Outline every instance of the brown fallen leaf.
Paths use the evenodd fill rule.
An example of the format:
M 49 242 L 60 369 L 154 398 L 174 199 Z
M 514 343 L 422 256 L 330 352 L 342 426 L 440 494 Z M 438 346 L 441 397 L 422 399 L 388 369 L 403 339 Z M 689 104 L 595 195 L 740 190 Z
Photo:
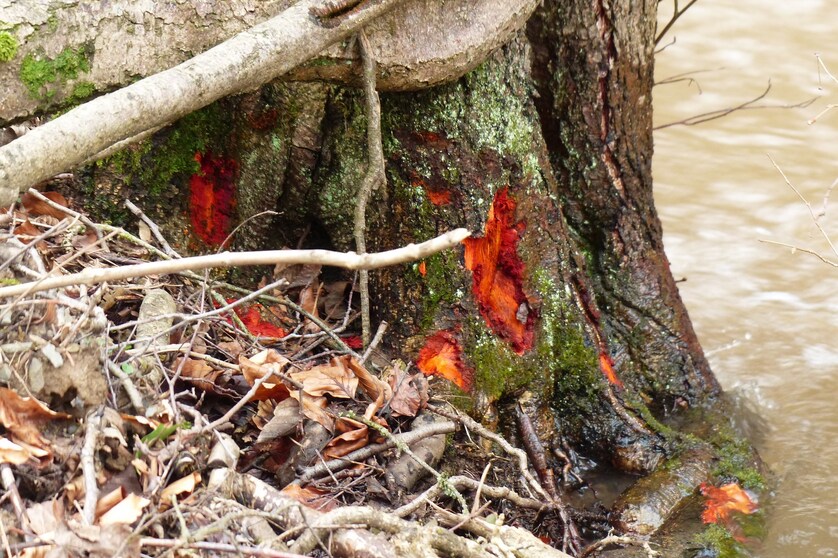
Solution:
M 319 365 L 300 372 L 294 372 L 290 374 L 293 379 L 303 385 L 303 390 L 307 395 L 318 396 L 329 395 L 336 398 L 353 399 L 360 381 L 355 373 L 351 371 L 344 360 L 334 358 L 327 364 Z
M 130 493 L 118 503 L 112 507 L 99 518 L 99 524 L 102 526 L 121 524 L 129 525 L 135 522 L 143 513 L 144 508 L 149 505 L 151 501 L 136 494 Z
M 358 379 L 362 390 L 372 401 L 376 402 L 381 399 L 382 403 L 392 397 L 392 387 L 371 373 L 353 357 L 350 355 L 346 355 L 340 358 L 344 363 L 355 375 Z
M 39 541 L 47 543 L 43 546 L 24 549 L 17 557 L 33 558 L 43 556 L 51 558 L 85 556 L 91 558 L 103 558 L 117 556 L 128 558 L 140 558 L 140 538 L 130 536 L 132 530 L 128 525 L 118 524 L 104 526 L 98 525 L 84 525 L 74 520 L 65 518 L 63 509 L 58 500 L 30 505 L 26 511 L 32 529 Z
M 419 411 L 425 407 L 428 401 L 427 380 L 422 373 L 410 375 L 397 364 L 391 370 L 388 380 L 392 395 L 387 404 L 395 415 L 408 416 L 412 417 L 417 415 Z
M 295 484 L 289 484 L 281 490 L 281 493 L 294 499 L 307 507 L 324 512 L 332 511 L 338 504 L 329 492 L 310 486 L 301 487 Z
M 290 361 L 274 349 L 266 349 L 248 358 L 240 355 L 238 359 L 243 376 L 252 387 L 257 380 L 271 373 L 280 373 Z M 262 383 L 252 399 L 256 401 L 271 399 L 282 400 L 288 397 L 289 391 L 278 376 L 274 377 Z
M 25 463 L 31 459 L 39 457 L 43 457 L 46 455 L 36 456 L 31 450 L 32 446 L 28 446 L 24 444 L 18 444 L 4 437 L 0 437 L 0 463 L 6 463 L 15 465 L 19 465 Z M 43 450 L 38 450 L 47 455 L 50 453 Z
M 172 496 L 179 496 L 185 494 L 191 494 L 201 480 L 201 474 L 197 471 L 195 471 L 171 483 L 163 489 L 160 495 L 160 506 L 163 510 L 171 505 L 171 500 Z
M 330 441 L 323 450 L 323 454 L 326 459 L 334 459 L 348 454 L 356 450 L 366 446 L 369 442 L 369 428 L 363 423 L 344 417 L 339 417 L 336 422 L 336 429 L 342 432 Z
M 0 388 L 0 422 L 10 433 L 13 441 L 19 444 L 23 442 L 41 449 L 48 449 L 50 443 L 41 435 L 39 427 L 41 423 L 49 420 L 73 418 L 69 415 L 52 411 L 44 404 L 33 398 L 19 396 L 16 391 L 6 388 Z
M 29 216 L 36 217 L 46 215 L 54 217 L 60 220 L 70 215 L 66 211 L 56 208 L 32 194 L 26 191 L 21 197 L 21 204 Z M 69 203 L 63 195 L 54 191 L 40 193 L 54 203 L 64 207 L 69 207 Z
M 335 427 L 334 424 L 335 420 L 333 415 L 329 413 L 326 409 L 328 402 L 325 397 L 316 397 L 306 394 L 302 398 L 299 390 L 295 390 L 289 395 L 301 403 L 304 416 L 319 423 L 325 428 L 333 433 Z

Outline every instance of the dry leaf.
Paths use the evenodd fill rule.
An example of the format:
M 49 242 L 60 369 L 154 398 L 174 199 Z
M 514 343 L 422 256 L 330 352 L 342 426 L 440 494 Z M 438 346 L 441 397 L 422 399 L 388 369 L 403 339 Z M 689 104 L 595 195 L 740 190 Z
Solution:
M 295 484 L 290 484 L 281 490 L 281 493 L 293 499 L 310 508 L 324 512 L 328 512 L 337 507 L 337 503 L 329 492 L 310 486 L 301 487 Z
M 358 379 L 361 388 L 370 399 L 377 402 L 380 398 L 383 401 L 392 397 L 392 387 L 371 373 L 353 357 L 346 355 L 341 358 Z
M 244 377 L 249 385 L 253 386 L 257 380 L 270 373 L 278 373 L 282 371 L 289 361 L 277 351 L 273 349 L 266 349 L 249 358 L 240 355 L 238 360 Z M 274 377 L 262 383 L 252 400 L 276 399 L 281 400 L 287 398 L 289 393 L 288 388 L 283 384 L 278 376 Z
M 144 221 L 140 220 L 138 223 L 138 237 L 142 240 L 147 243 L 151 241 L 152 235 L 150 227 Z
M 126 495 L 124 487 L 120 486 L 115 488 L 103 496 L 100 497 L 96 504 L 95 515 L 97 518 L 108 511 L 125 498 Z
M 25 463 L 35 456 L 24 446 L 17 444 L 4 437 L 0 437 L 0 463 L 6 463 L 15 465 L 19 465 Z
M 396 365 L 391 371 L 389 378 L 389 385 L 392 390 L 392 396 L 388 402 L 388 405 L 395 415 L 414 417 L 427 403 L 427 392 L 423 396 L 422 392 L 418 389 L 416 384 L 421 385 L 421 381 L 427 384 L 427 380 L 422 374 L 410 375 L 404 370 L 400 366 Z
M 99 522 L 100 526 L 106 526 L 118 524 L 123 524 L 130 525 L 140 518 L 145 507 L 149 505 L 151 501 L 136 494 L 131 493 L 110 509 L 100 517 Z
M 21 204 L 29 216 L 36 217 L 46 215 L 54 217 L 60 220 L 68 216 L 68 213 L 52 206 L 29 192 L 25 192 L 21 197 Z M 69 203 L 64 196 L 57 192 L 52 191 L 50 192 L 43 192 L 40 194 L 54 203 L 64 207 L 68 207 Z
M 175 481 L 168 485 L 160 494 L 161 508 L 166 508 L 170 505 L 172 496 L 178 496 L 184 494 L 191 494 L 197 485 L 201 480 L 201 476 L 199 472 L 195 471 L 190 474 Z
M 300 398 L 300 390 L 295 390 L 289 395 L 301 403 L 304 416 L 319 423 L 325 428 L 333 433 L 335 427 L 334 424 L 335 420 L 332 414 L 328 413 L 325 409 L 328 403 L 325 397 L 314 397 L 307 394 Z
M 23 442 L 42 449 L 46 449 L 50 443 L 40 434 L 39 427 L 40 423 L 48 420 L 72 418 L 69 414 L 53 412 L 36 399 L 28 397 L 21 397 L 13 390 L 6 388 L 0 388 L 0 422 L 11 434 L 14 441 L 19 444 Z
M 328 364 L 316 366 L 304 371 L 291 373 L 291 378 L 302 384 L 304 393 L 314 396 L 322 396 L 327 394 L 337 398 L 354 398 L 359 382 L 358 377 L 350 370 L 345 361 L 335 358 Z
M 323 454 L 326 459 L 334 459 L 348 454 L 367 445 L 369 441 L 369 428 L 362 423 L 341 416 L 336 422 L 336 429 L 343 431 L 328 443 L 323 450 Z
M 295 432 L 301 421 L 300 403 L 295 399 L 290 397 L 277 404 L 273 411 L 272 417 L 262 428 L 256 442 L 262 442 L 289 435 Z

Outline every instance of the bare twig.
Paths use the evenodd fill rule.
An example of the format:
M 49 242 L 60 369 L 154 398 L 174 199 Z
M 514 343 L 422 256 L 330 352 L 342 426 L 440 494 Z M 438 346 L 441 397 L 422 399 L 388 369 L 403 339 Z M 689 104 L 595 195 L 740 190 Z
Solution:
M 352 452 L 342 457 L 326 462 L 322 462 L 305 470 L 298 477 L 298 481 L 303 484 L 332 472 L 338 471 L 386 450 L 396 446 L 397 442 L 402 444 L 409 445 L 421 439 L 440 434 L 447 434 L 456 430 L 456 424 L 448 422 L 434 422 L 425 427 L 418 428 L 402 434 L 393 435 L 393 438 L 380 444 L 370 445 Z
M 779 167 L 770 154 L 766 154 L 774 167 L 781 175 L 788 186 L 789 186 L 805 205 L 817 229 L 829 246 L 833 254 L 838 256 L 838 251 L 827 233 L 822 226 L 818 217 L 815 213 L 810 203 L 802 194 L 791 182 L 780 167 Z M 825 258 L 821 257 L 821 259 L 829 263 Z
M 486 428 L 470 417 L 456 410 L 452 411 L 435 406 L 429 404 L 428 409 L 444 417 L 461 422 L 466 428 L 476 433 L 480 436 L 497 443 L 505 452 L 517 458 L 520 471 L 529 486 L 532 490 L 547 502 L 553 501 L 550 494 L 544 489 L 538 481 L 529 471 L 527 456 L 524 451 L 511 445 L 506 439 Z
M 648 558 L 656 558 L 660 556 L 660 553 L 652 549 L 648 541 L 626 536 L 610 535 L 602 539 L 593 543 L 584 549 L 579 558 L 585 558 L 606 547 L 611 545 L 630 546 L 640 546 L 645 550 Z
M 15 296 L 29 292 L 34 292 L 80 284 L 92 285 L 106 281 L 115 281 L 144 276 L 176 273 L 189 270 L 253 265 L 313 263 L 353 269 L 373 269 L 417 260 L 454 246 L 470 235 L 466 229 L 457 229 L 426 242 L 378 253 L 360 255 L 323 250 L 284 250 L 225 253 L 139 264 L 110 269 L 88 268 L 79 273 L 45 279 L 36 286 L 25 284 L 0 287 L 0 297 Z
M 31 534 L 30 523 L 21 497 L 18 491 L 13 472 L 9 464 L 5 463 L 0 464 L 0 478 L 5 494 L 9 496 L 12 506 L 19 524 L 23 530 L 27 535 Z
M 809 106 L 817 99 L 814 98 L 794 104 L 778 105 L 763 105 L 751 106 L 766 97 L 771 89 L 771 81 L 762 93 L 750 100 L 733 107 L 711 111 L 673 122 L 654 127 L 654 130 L 660 130 L 678 125 L 693 126 L 724 117 L 734 112 L 746 110 L 773 109 L 781 109 L 804 108 Z
M 145 414 L 145 407 L 142 400 L 142 397 L 131 379 L 119 366 L 109 359 L 107 361 L 108 371 L 119 379 L 132 405 L 138 413 L 138 414 L 143 415 Z
M 125 198 L 124 203 L 128 209 L 148 226 L 151 232 L 160 244 L 162 248 L 168 256 L 175 258 L 179 258 L 180 256 L 169 244 L 161 232 L 157 224 L 153 221 L 137 206 L 129 199 Z M 99 231 L 99 227 L 94 227 L 97 232 Z
M 88 414 L 85 429 L 84 443 L 81 451 L 80 462 L 83 473 L 85 491 L 83 515 L 85 521 L 89 526 L 94 523 L 96 506 L 99 495 L 96 470 L 96 448 L 99 437 L 103 408 L 99 407 Z
M 679 9 L 679 4 L 678 0 L 674 0 L 674 10 L 673 15 L 669 21 L 655 39 L 655 45 L 657 45 L 666 34 L 683 14 L 693 5 L 698 1 L 696 0 L 691 0 L 683 9 Z
M 376 90 L 376 67 L 365 32 L 361 30 L 357 35 L 360 56 L 363 64 L 363 80 L 366 103 L 367 145 L 367 169 L 358 193 L 354 218 L 354 232 L 357 253 L 362 254 L 366 253 L 365 231 L 366 227 L 366 207 L 371 193 L 385 180 L 383 152 L 381 136 L 379 95 Z M 371 333 L 369 290 L 369 275 L 367 270 L 363 269 L 359 273 L 359 284 L 361 304 L 362 330 L 362 339 L 365 347 L 369 346 Z
M 57 203 L 43 195 L 44 194 L 33 188 L 29 188 L 28 193 L 47 205 L 79 220 L 86 226 L 94 231 L 98 239 L 102 239 L 101 232 L 89 218 L 85 215 L 70 208 Z M 106 243 L 103 243 L 103 248 L 107 250 L 108 248 Z
M 248 547 L 237 545 L 204 541 L 186 542 L 181 540 L 165 539 L 158 539 L 147 537 L 140 538 L 140 545 L 144 547 L 151 547 L 175 549 L 190 549 L 233 554 L 237 554 L 240 556 L 251 556 L 259 558 L 305 558 L 303 555 L 266 548 Z
M 367 347 L 360 360 L 360 364 L 363 365 L 381 341 L 387 329 L 388 325 L 387 321 L 382 321 L 379 325 L 375 335 L 372 340 Z

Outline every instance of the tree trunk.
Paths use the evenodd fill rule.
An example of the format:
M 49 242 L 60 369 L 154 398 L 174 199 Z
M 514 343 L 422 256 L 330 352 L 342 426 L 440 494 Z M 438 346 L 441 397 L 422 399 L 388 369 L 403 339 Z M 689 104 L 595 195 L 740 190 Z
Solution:
M 714 400 L 721 391 L 702 353 L 671 274 L 652 197 L 652 103 L 656 0 L 624 2 L 546 0 L 521 31 L 477 68 L 455 82 L 416 92 L 390 92 L 380 98 L 387 185 L 374 192 L 367 209 L 366 240 L 368 252 L 395 248 L 463 225 L 475 233 L 460 252 L 438 254 L 421 263 L 371 273 L 371 293 L 375 320 L 387 320 L 389 352 L 412 358 L 423 371 L 450 379 L 452 400 L 512 433 L 516 415 L 527 414 L 545 444 L 568 440 L 583 453 L 631 473 L 649 473 L 685 449 L 684 437 L 660 422 L 674 412 L 683 415 Z M 366 171 L 366 115 L 361 91 L 325 83 L 272 83 L 255 92 L 227 98 L 174 124 L 142 143 L 82 171 L 75 189 L 86 197 L 82 205 L 120 220 L 120 198 L 128 195 L 177 235 L 193 250 L 218 246 L 237 223 L 246 222 L 233 239 L 236 248 L 303 246 L 355 250 L 353 220 L 358 190 Z M 250 219 L 266 209 L 275 209 L 280 215 Z M 708 468 L 694 466 L 696 483 Z

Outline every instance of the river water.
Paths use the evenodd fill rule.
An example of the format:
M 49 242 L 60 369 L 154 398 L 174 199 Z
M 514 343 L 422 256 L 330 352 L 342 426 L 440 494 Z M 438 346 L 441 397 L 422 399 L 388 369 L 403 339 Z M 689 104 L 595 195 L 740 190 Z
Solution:
M 765 240 L 780 242 L 830 255 L 830 247 L 822 237 L 804 203 L 773 166 L 769 154 L 818 215 L 824 206 L 824 196 L 838 176 L 838 107 L 812 124 L 806 123 L 831 103 L 838 103 L 838 86 L 818 65 L 817 52 L 828 69 L 838 78 L 838 4 L 824 0 L 699 0 L 678 21 L 662 42 L 677 41 L 658 54 L 654 98 L 656 127 L 714 110 L 736 106 L 761 94 L 771 80 L 771 91 L 759 105 L 791 105 L 817 96 L 817 100 L 807 108 L 745 110 L 696 126 L 673 126 L 655 131 L 654 175 L 657 206 L 664 226 L 666 247 L 676 278 L 686 278 L 680 289 L 709 360 L 721 383 L 757 412 L 757 446 L 778 479 L 776 495 L 769 507 L 769 535 L 758 555 L 765 558 L 838 556 L 838 311 L 838 270 L 803 252 L 769 244 Z M 838 242 L 838 186 L 819 224 Z M 688 72 L 697 82 L 660 83 L 668 78 Z M 670 0 L 661 2 L 661 22 L 668 20 Z

